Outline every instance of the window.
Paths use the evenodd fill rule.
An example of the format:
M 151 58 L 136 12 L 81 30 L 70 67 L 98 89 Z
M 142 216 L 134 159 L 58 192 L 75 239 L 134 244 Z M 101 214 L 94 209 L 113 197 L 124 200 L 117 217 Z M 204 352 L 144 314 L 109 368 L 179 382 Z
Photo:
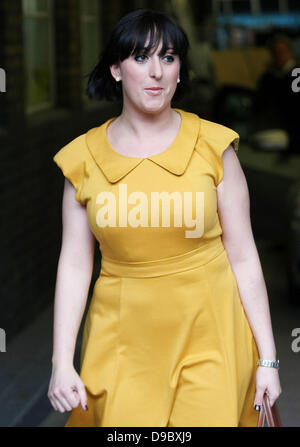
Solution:
M 100 22 L 100 2 L 97 0 L 81 0 L 80 4 L 81 10 L 81 69 L 82 75 L 88 74 L 95 66 L 98 60 L 102 42 L 101 43 Z M 85 89 L 88 79 L 86 76 L 82 81 L 82 92 L 84 99 L 89 102 L 90 101 L 85 93 Z
M 53 20 L 52 1 L 48 0 L 23 0 L 23 25 L 24 45 L 25 69 L 26 112 L 32 112 L 51 107 L 54 101 L 53 44 Z

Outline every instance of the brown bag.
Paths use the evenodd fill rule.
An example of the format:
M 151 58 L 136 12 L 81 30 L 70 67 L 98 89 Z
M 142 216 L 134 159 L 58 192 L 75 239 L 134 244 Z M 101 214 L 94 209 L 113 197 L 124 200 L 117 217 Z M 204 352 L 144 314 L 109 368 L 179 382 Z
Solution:
M 279 412 L 276 403 L 276 401 L 271 408 L 270 403 L 270 402 L 267 394 L 265 393 L 263 397 L 263 400 L 260 411 L 259 416 L 257 427 L 264 427 L 265 419 L 266 418 L 268 427 L 282 427 L 282 424 L 280 419 Z

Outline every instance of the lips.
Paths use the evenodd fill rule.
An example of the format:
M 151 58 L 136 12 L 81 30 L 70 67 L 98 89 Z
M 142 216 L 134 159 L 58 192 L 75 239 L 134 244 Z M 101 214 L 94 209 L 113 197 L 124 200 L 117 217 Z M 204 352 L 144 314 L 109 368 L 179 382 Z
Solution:
M 151 88 L 146 88 L 145 91 L 146 94 L 152 96 L 160 96 L 163 90 L 163 88 L 157 87 L 153 87 Z

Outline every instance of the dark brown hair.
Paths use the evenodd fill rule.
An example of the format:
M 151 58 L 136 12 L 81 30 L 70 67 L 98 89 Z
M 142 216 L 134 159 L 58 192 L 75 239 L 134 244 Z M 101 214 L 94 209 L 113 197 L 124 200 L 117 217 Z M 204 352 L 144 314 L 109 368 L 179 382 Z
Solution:
M 89 98 L 100 101 L 104 99 L 111 101 L 122 100 L 122 82 L 116 82 L 111 73 L 110 66 L 119 63 L 131 55 L 136 55 L 140 53 L 146 54 L 154 47 L 156 50 L 162 38 L 162 48 L 159 55 L 165 54 L 170 45 L 173 49 L 173 53 L 178 55 L 181 63 L 180 74 L 180 83 L 178 83 L 173 98 L 175 100 L 180 100 L 189 88 L 189 71 L 187 57 L 189 46 L 187 35 L 174 19 L 164 13 L 140 8 L 123 16 L 116 25 L 111 33 L 106 46 L 101 53 L 97 64 L 93 70 L 85 76 L 89 77 L 86 89 L 86 93 Z M 145 42 L 150 32 L 149 44 L 145 48 Z

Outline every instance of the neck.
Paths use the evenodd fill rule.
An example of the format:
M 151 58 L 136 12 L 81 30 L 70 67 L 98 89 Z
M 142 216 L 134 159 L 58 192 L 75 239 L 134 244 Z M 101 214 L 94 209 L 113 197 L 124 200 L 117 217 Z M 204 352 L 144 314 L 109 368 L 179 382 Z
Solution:
M 117 119 L 122 131 L 138 140 L 145 140 L 145 138 L 153 138 L 153 134 L 160 134 L 173 125 L 178 118 L 176 114 L 179 114 L 170 107 L 167 107 L 160 111 L 142 111 L 133 107 L 126 107 L 123 105 L 122 113 Z

